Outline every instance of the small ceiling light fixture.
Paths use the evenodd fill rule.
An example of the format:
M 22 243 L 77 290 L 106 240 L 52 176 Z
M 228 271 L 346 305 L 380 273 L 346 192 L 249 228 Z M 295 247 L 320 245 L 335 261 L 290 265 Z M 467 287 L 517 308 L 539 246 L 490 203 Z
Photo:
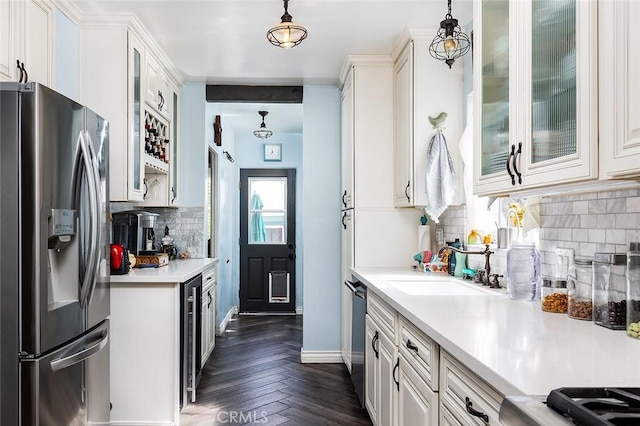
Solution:
M 267 129 L 264 120 L 265 116 L 268 115 L 268 111 L 258 111 L 259 115 L 262 116 L 262 122 L 260 125 L 260 127 L 253 132 L 254 136 L 261 139 L 265 139 L 271 137 L 273 133 L 272 131 Z
M 460 58 L 468 52 L 471 46 L 469 38 L 460 28 L 458 24 L 458 20 L 452 17 L 451 12 L 451 0 L 448 0 L 448 12 L 445 16 L 444 20 L 440 22 L 440 28 L 437 34 L 429 46 L 429 51 L 432 57 L 439 60 L 443 60 L 451 68 L 456 59 Z
M 287 49 L 299 45 L 307 36 L 307 30 L 302 26 L 293 22 L 292 21 L 292 17 L 288 12 L 288 4 L 289 0 L 284 0 L 284 13 L 281 18 L 281 23 L 274 26 L 267 33 L 267 38 L 273 45 Z

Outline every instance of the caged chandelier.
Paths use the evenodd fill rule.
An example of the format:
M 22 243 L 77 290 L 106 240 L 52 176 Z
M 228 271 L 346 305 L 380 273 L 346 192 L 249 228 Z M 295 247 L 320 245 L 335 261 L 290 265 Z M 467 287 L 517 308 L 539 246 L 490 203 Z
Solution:
M 307 37 L 307 29 L 296 23 L 292 22 L 292 17 L 288 12 L 288 4 L 289 0 L 284 0 L 284 13 L 281 18 L 281 22 L 270 29 L 267 33 L 267 38 L 273 45 L 287 49 L 291 48 L 298 45 Z
M 268 113 L 268 111 L 258 111 L 259 115 L 262 116 L 262 122 L 260 125 L 260 127 L 253 132 L 254 136 L 261 139 L 265 139 L 271 137 L 273 133 L 272 131 L 267 129 L 264 120 L 265 117 Z
M 452 17 L 451 12 L 451 0 L 448 0 L 448 12 L 445 17 L 440 23 L 440 28 L 429 47 L 429 52 L 434 59 L 442 60 L 451 68 L 456 59 L 460 58 L 468 52 L 471 46 L 469 38 L 460 28 L 458 24 L 458 20 Z

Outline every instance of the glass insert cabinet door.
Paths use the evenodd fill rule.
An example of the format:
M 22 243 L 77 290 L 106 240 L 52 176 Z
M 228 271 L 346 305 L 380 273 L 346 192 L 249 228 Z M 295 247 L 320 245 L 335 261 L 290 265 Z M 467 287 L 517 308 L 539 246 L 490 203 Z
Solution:
M 284 177 L 275 177 L 271 178 L 261 177 L 250 177 L 248 181 L 249 188 L 248 195 L 248 244 L 287 244 L 287 179 Z
M 481 4 L 481 17 L 482 45 L 480 51 L 480 58 L 473 58 L 480 61 L 480 68 L 481 103 L 480 107 L 481 137 L 481 174 L 484 176 L 496 173 L 505 173 L 506 164 L 509 152 L 509 121 L 510 111 L 509 72 L 510 68 L 509 59 L 509 1 L 483 0 Z
M 531 3 L 532 28 L 531 97 L 530 162 L 534 164 L 562 157 L 571 156 L 577 154 L 576 131 L 576 88 L 577 84 L 576 73 L 576 0 L 538 0 Z

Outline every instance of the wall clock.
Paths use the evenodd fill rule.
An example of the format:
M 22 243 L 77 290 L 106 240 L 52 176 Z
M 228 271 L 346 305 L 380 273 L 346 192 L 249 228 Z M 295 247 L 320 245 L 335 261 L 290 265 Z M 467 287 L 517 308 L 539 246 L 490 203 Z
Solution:
M 282 161 L 282 144 L 263 144 L 264 154 L 264 161 Z

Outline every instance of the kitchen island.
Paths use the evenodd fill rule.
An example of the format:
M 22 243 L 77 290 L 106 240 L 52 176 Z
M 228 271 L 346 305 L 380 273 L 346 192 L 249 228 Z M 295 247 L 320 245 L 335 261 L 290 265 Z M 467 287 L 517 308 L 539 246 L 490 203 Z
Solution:
M 134 268 L 126 275 L 111 275 L 111 400 L 113 407 L 111 413 L 111 424 L 178 424 L 180 407 L 180 376 L 181 284 L 202 273 L 206 273 L 217 266 L 218 259 L 189 259 L 171 261 L 168 265 L 158 268 Z
M 451 292 L 433 291 L 429 287 L 438 280 L 438 276 L 425 274 L 406 268 L 351 268 L 353 276 L 367 285 L 369 293 L 382 300 L 439 346 L 441 360 L 447 354 L 503 396 L 546 396 L 551 390 L 562 387 L 638 387 L 640 383 L 640 370 L 633 368 L 640 355 L 640 341 L 627 337 L 624 331 L 614 331 L 596 325 L 591 322 L 571 319 L 565 314 L 542 312 L 539 301 L 527 302 L 510 300 L 504 289 L 493 290 L 446 276 L 440 276 L 445 285 L 460 286 L 475 290 Z M 440 394 L 444 392 L 443 371 L 440 372 Z

